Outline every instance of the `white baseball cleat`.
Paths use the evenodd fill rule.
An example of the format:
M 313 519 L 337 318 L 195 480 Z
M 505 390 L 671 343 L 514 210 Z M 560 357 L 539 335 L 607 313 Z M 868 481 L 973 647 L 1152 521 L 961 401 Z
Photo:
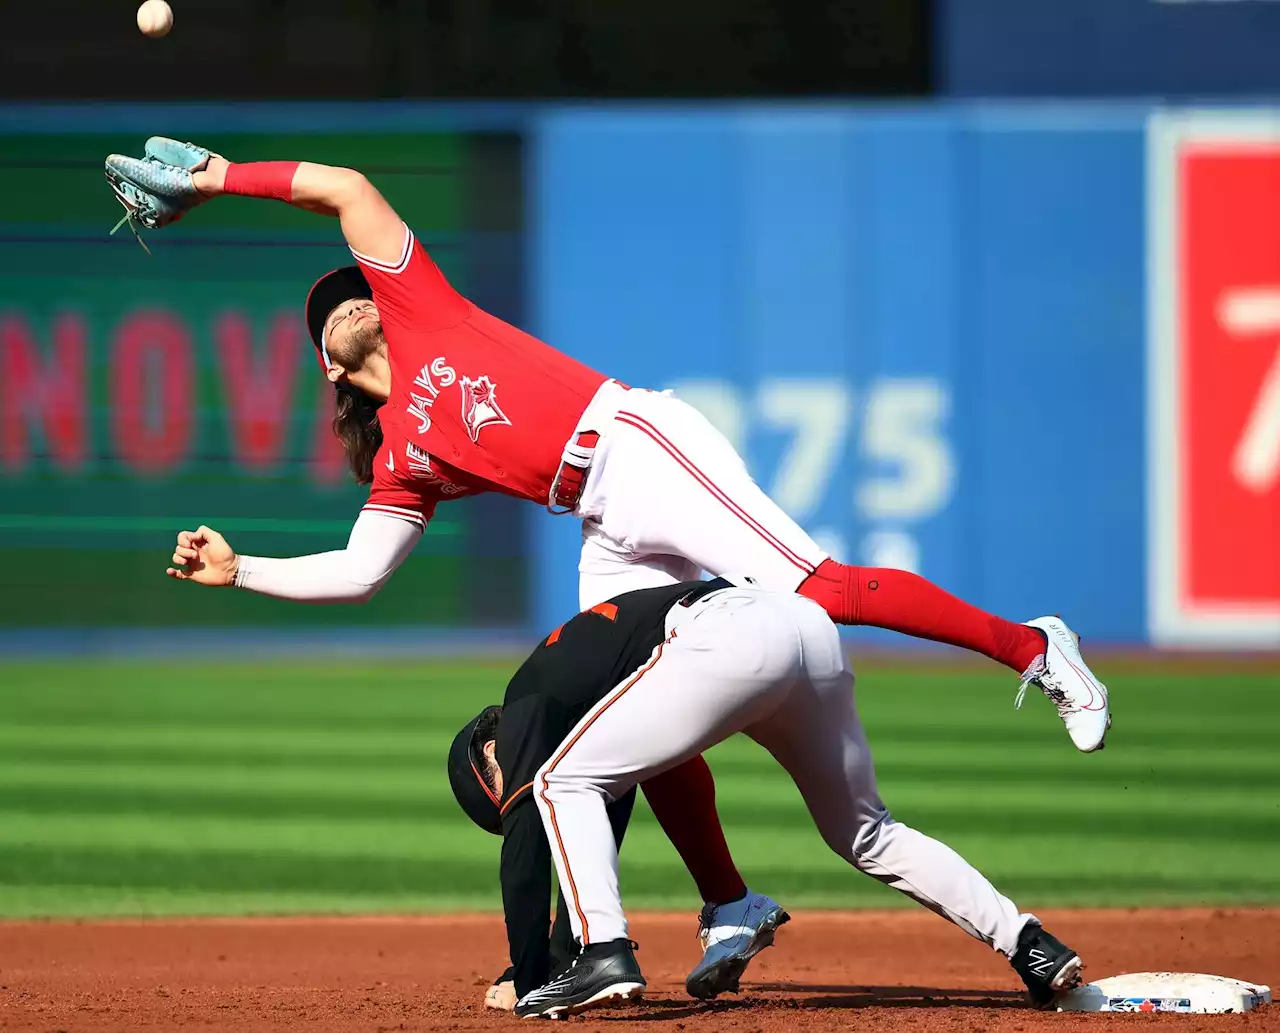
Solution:
M 711 999 L 724 992 L 737 992 L 741 976 L 754 956 L 773 944 L 776 928 L 790 920 L 790 915 L 770 897 L 748 891 L 741 900 L 721 905 L 706 904 L 701 911 L 698 937 L 704 950 L 702 959 L 686 979 L 686 990 L 691 996 L 701 999 Z
M 1048 642 L 1043 664 L 1037 663 L 1024 672 L 1014 705 L 1020 709 L 1029 684 L 1035 684 L 1055 704 L 1076 748 L 1083 752 L 1092 752 L 1103 748 L 1106 734 L 1111 725 L 1107 689 L 1092 673 L 1082 657 L 1079 647 L 1079 638 L 1058 616 L 1047 616 L 1028 621 L 1027 625 L 1043 632 Z

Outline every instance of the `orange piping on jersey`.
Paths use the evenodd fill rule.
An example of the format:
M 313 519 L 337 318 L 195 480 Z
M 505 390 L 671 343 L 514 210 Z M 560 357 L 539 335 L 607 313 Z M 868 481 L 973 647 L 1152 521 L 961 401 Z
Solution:
M 500 815 L 504 815 L 510 806 L 527 790 L 532 788 L 534 783 L 530 782 L 516 790 L 500 808 Z
M 545 646 L 549 646 L 557 642 L 565 625 L 561 625 L 554 630 L 546 639 Z
M 582 930 L 582 943 L 584 947 L 590 944 L 588 923 L 581 907 L 575 882 L 558 825 L 553 805 L 547 796 L 548 788 L 547 777 L 596 721 L 652 668 L 661 656 L 666 643 L 660 644 L 652 658 L 626 683 L 614 691 L 612 697 L 592 715 L 575 735 L 564 746 L 543 772 L 540 795 L 547 808 L 552 827 L 568 878 L 570 891 Z
M 616 621 L 618 612 L 618 608 L 616 604 L 605 602 L 592 607 L 588 612 L 595 613 L 600 615 L 611 621 Z

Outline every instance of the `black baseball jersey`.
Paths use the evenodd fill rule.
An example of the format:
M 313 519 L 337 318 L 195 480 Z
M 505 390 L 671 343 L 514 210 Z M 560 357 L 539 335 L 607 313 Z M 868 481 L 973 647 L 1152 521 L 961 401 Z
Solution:
M 536 771 L 550 758 L 582 717 L 613 688 L 644 666 L 666 638 L 665 617 L 673 605 L 686 605 L 731 583 L 718 578 L 626 593 L 575 616 L 544 639 L 510 680 L 496 734 L 496 758 L 503 777 L 501 882 L 515 990 L 519 997 L 546 983 L 550 977 L 549 920 L 552 863 L 549 846 L 533 796 Z M 614 821 L 615 837 L 620 839 L 625 822 Z

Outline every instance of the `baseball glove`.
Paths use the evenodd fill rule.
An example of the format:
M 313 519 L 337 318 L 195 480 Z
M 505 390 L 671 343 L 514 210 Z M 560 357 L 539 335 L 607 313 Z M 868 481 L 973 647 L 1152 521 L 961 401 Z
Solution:
M 126 212 L 112 230 L 112 235 L 127 223 L 141 246 L 149 252 L 138 228 L 159 229 L 175 222 L 206 199 L 193 185 L 192 173 L 204 168 L 210 156 L 208 149 L 162 137 L 152 137 L 145 145 L 145 157 L 140 159 L 118 154 L 109 155 L 105 163 L 106 179 Z

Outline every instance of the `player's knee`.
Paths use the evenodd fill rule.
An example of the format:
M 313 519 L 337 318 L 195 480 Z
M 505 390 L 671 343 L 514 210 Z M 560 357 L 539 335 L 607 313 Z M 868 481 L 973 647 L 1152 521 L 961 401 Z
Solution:
M 830 850 L 847 863 L 858 865 L 859 858 L 874 856 L 882 827 L 886 823 L 893 823 L 887 811 L 881 809 L 864 813 L 855 805 L 825 816 L 815 815 L 815 822 L 822 839 Z
M 893 826 L 894 820 L 886 808 L 882 806 L 867 815 L 866 819 L 859 823 L 853 838 L 852 849 L 852 856 L 855 866 L 861 867 L 864 860 L 870 864 L 879 853 L 882 839 L 889 828 Z

